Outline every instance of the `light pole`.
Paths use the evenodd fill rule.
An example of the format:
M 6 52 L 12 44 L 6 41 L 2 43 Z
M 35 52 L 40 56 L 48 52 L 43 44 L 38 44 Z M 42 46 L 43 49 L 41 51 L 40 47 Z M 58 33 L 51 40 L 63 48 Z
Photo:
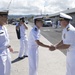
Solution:
M 9 2 L 7 9 L 9 10 L 10 5 L 12 1 L 13 0 L 10 0 L 10 4 Z
M 45 6 L 46 8 L 46 0 L 44 3 L 44 15 L 46 15 Z

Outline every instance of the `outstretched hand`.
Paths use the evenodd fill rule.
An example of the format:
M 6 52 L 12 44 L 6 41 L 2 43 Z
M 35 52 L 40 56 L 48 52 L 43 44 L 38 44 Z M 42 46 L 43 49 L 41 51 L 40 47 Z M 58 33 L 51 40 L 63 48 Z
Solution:
M 11 53 L 12 52 L 13 54 L 13 48 L 10 47 L 9 49 Z

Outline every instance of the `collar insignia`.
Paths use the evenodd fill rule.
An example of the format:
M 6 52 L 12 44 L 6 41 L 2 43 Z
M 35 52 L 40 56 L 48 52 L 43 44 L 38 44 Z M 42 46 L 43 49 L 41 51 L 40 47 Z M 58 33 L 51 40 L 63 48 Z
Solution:
M 71 29 L 68 27 L 67 30 L 68 31 Z

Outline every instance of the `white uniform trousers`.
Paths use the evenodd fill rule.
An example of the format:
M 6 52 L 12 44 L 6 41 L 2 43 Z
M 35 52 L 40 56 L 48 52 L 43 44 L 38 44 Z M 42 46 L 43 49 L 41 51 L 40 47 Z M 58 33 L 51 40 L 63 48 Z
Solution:
M 74 52 L 70 51 L 68 52 L 67 53 L 67 71 L 66 75 L 75 75 L 75 50 Z
M 21 38 L 20 41 L 20 46 L 19 57 L 22 57 L 24 55 L 28 55 L 28 40 L 24 38 L 25 39 Z
M 33 46 L 34 47 L 29 47 L 28 49 L 28 53 L 29 65 L 29 75 L 39 75 L 37 74 L 38 62 L 38 48 L 37 48 Z
M 10 54 L 9 49 L 4 49 L 6 50 L 0 50 L 0 75 L 10 75 L 11 67 L 11 58 Z

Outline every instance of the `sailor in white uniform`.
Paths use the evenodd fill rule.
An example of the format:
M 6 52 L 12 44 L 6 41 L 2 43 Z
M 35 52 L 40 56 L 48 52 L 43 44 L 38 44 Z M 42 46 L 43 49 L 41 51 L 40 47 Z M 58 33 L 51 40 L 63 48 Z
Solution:
M 44 47 L 49 48 L 49 45 L 46 45 L 39 41 L 40 37 L 40 28 L 41 28 L 43 24 L 42 17 L 35 17 L 34 19 L 34 23 L 35 25 L 30 32 L 29 38 L 28 41 L 28 52 L 29 66 L 29 75 L 39 75 L 37 74 L 38 62 L 38 47 L 40 46 Z
M 60 21 L 61 25 L 63 28 L 62 37 L 62 41 L 57 44 L 55 48 L 58 49 L 68 49 L 67 52 L 67 64 L 66 62 L 67 67 L 67 71 L 66 75 L 75 75 L 75 28 L 70 24 L 70 20 L 72 20 L 72 17 L 66 14 L 62 13 L 60 13 Z
M 20 29 L 20 46 L 19 57 L 18 55 L 19 59 L 23 59 L 24 57 L 28 57 L 28 40 L 26 30 L 29 28 L 23 23 L 25 22 L 23 17 L 21 18 L 20 19 L 20 23 L 17 23 L 19 24 L 15 27 L 18 29 Z
M 5 26 L 4 25 L 6 24 L 8 15 L 8 11 L 1 11 L 0 14 L 0 75 L 10 75 L 11 67 L 11 60 L 10 51 L 13 52 L 13 50 L 9 44 L 9 38 L 7 30 Z

